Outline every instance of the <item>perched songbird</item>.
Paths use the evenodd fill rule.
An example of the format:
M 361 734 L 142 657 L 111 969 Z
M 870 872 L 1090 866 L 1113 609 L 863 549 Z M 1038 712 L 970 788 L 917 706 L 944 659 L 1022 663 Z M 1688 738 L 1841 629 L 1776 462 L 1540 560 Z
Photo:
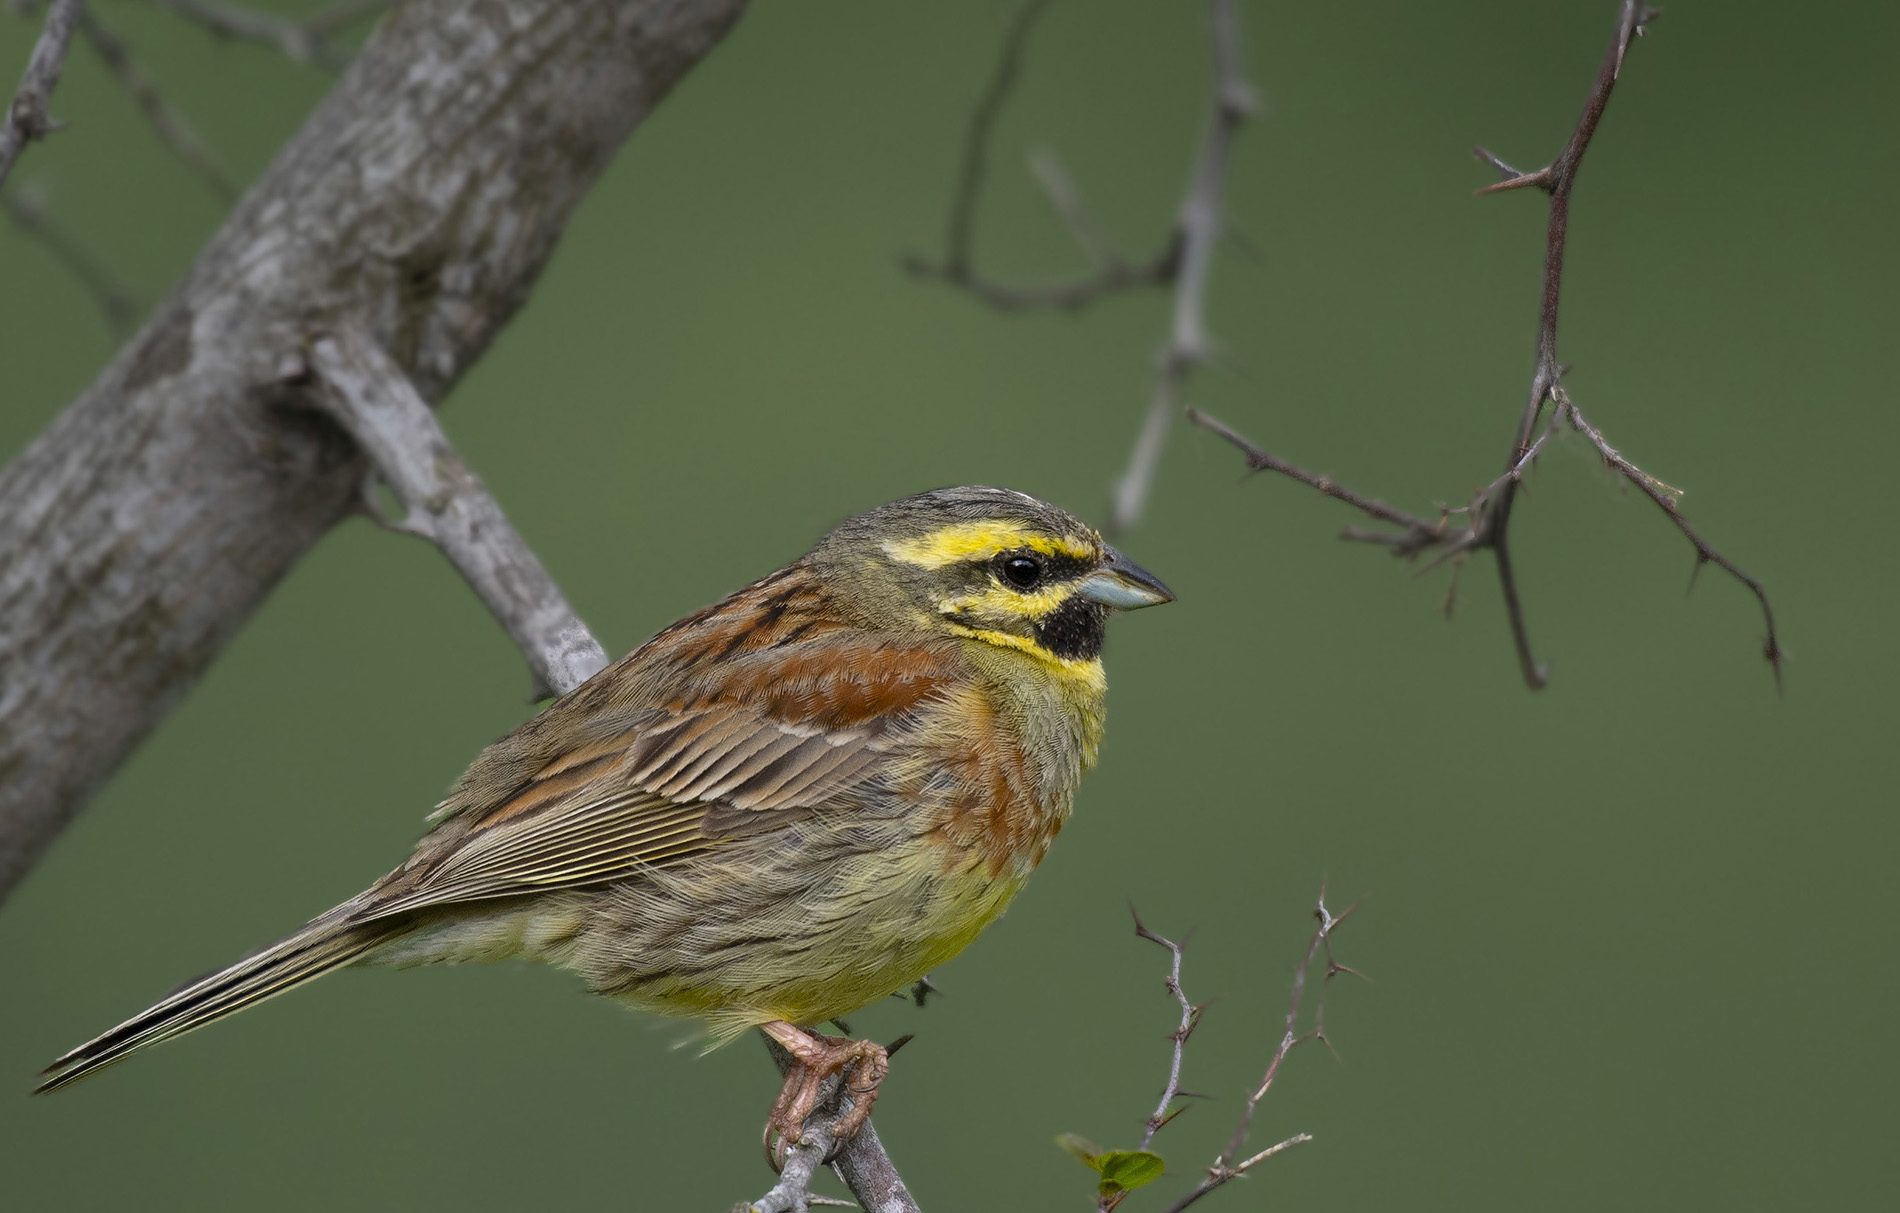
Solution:
M 189 986 L 55 1061 L 39 1091 L 53 1091 L 143 1048 L 205 1025 L 347 964 L 403 966 L 526 956 L 576 970 L 594 991 L 654 1012 L 703 1019 L 712 1045 L 758 1026 L 796 1059 L 766 1130 L 774 1155 L 799 1136 L 824 1078 L 847 1067 L 858 1098 L 839 1139 L 859 1128 L 888 1064 L 882 1047 L 807 1030 L 907 987 L 956 954 L 1001 913 L 1043 857 L 1068 815 L 1080 775 L 1094 763 L 1104 724 L 1103 634 L 1109 613 L 1171 601 L 1172 592 L 1069 513 L 1015 491 L 965 486 L 902 499 L 841 523 L 805 557 L 671 626 L 486 749 L 436 810 L 432 827 L 402 866 L 289 937 Z

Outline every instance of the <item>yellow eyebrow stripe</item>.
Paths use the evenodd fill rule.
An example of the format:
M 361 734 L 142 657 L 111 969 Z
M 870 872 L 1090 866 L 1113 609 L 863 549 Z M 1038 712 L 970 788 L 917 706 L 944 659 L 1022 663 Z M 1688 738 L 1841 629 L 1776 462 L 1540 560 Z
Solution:
M 926 568 L 935 568 L 982 559 L 1008 549 L 1024 548 L 1052 555 L 1064 555 L 1083 560 L 1092 560 L 1098 555 L 1093 547 L 1080 541 L 1053 537 L 1003 521 L 985 520 L 949 525 L 918 539 L 885 541 L 882 549 L 894 559 Z

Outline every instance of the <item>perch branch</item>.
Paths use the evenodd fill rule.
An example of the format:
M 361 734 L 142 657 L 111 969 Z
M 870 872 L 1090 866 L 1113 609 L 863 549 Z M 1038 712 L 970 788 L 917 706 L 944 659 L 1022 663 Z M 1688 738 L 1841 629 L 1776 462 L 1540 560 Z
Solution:
M 344 328 L 311 341 L 306 361 L 286 377 L 292 383 L 314 381 L 309 397 L 345 430 L 370 459 L 372 471 L 363 484 L 363 507 L 386 526 L 428 539 L 446 555 L 505 629 L 527 660 L 535 683 L 534 698 L 568 693 L 608 664 L 607 656 L 477 476 L 448 441 L 435 416 L 402 369 L 373 340 L 354 328 Z M 374 480 L 384 482 L 406 510 L 403 519 L 384 520 L 374 498 Z
M 55 0 L 48 8 L 42 30 L 30 55 L 19 85 L 0 124 L 0 186 L 4 183 L 25 145 L 59 129 L 49 112 L 50 99 L 62 74 L 72 35 L 84 14 L 83 0 Z
M 1254 446 L 1228 426 L 1191 409 L 1189 419 L 1221 436 L 1245 452 L 1250 469 L 1277 471 L 1356 507 L 1379 521 L 1400 528 L 1398 533 L 1347 528 L 1341 537 L 1386 545 L 1397 555 L 1411 558 L 1430 548 L 1442 548 L 1433 565 L 1485 548 L 1494 552 L 1518 662 L 1527 685 L 1536 690 L 1547 684 L 1549 670 L 1535 659 L 1513 566 L 1507 531 L 1523 476 L 1555 432 L 1566 424 L 1589 438 L 1610 468 L 1634 484 L 1664 510 L 1696 550 L 1697 568 L 1712 562 L 1742 583 L 1758 599 L 1766 629 L 1762 648 L 1780 688 L 1782 653 L 1771 606 L 1763 585 L 1707 543 L 1680 513 L 1677 491 L 1625 459 L 1579 411 L 1561 384 L 1565 370 L 1557 356 L 1558 320 L 1571 195 L 1580 163 L 1595 133 L 1631 43 L 1659 13 L 1637 0 L 1621 0 L 1615 30 L 1580 118 L 1557 159 L 1537 171 L 1523 172 L 1480 145 L 1473 153 L 1503 179 L 1476 192 L 1486 194 L 1535 186 L 1550 196 L 1535 365 L 1531 386 L 1514 434 L 1505 472 L 1457 509 L 1442 508 L 1440 520 L 1433 524 L 1337 486 L 1329 478 L 1309 473 Z M 1450 514 L 1465 515 L 1464 525 L 1447 526 Z
M 799 1141 L 790 1146 L 777 1183 L 759 1200 L 738 1206 L 732 1213 L 802 1213 L 808 1205 L 839 1203 L 809 1194 L 809 1182 L 835 1147 L 834 1127 L 851 1109 L 851 1100 L 839 1077 L 826 1081 L 817 1107 L 805 1125 Z M 868 1213 L 921 1213 L 881 1143 L 872 1121 L 867 1121 L 856 1135 L 830 1161 L 831 1168 Z M 762 1038 L 781 1074 L 790 1070 L 791 1055 L 770 1038 Z

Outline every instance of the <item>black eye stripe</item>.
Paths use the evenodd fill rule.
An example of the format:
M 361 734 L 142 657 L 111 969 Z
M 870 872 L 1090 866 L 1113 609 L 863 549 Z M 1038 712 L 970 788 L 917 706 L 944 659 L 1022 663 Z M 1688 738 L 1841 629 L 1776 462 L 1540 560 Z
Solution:
M 1003 570 L 1009 560 L 1020 558 L 1034 559 L 1041 567 L 1041 575 L 1038 584 L 1046 585 L 1051 583 L 1075 580 L 1093 571 L 1096 563 L 1064 553 L 1046 553 L 1025 547 L 1003 551 L 985 561 L 974 562 L 992 572 L 1006 584 L 1015 584 Z

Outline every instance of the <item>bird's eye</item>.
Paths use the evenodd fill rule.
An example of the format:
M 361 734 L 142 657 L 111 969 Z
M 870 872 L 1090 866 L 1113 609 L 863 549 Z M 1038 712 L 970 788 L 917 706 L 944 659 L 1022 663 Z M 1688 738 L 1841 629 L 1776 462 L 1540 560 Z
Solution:
M 1019 555 L 1006 558 L 1002 564 L 1003 575 L 1015 587 L 1026 590 L 1035 587 L 1042 575 L 1042 564 L 1033 557 Z

